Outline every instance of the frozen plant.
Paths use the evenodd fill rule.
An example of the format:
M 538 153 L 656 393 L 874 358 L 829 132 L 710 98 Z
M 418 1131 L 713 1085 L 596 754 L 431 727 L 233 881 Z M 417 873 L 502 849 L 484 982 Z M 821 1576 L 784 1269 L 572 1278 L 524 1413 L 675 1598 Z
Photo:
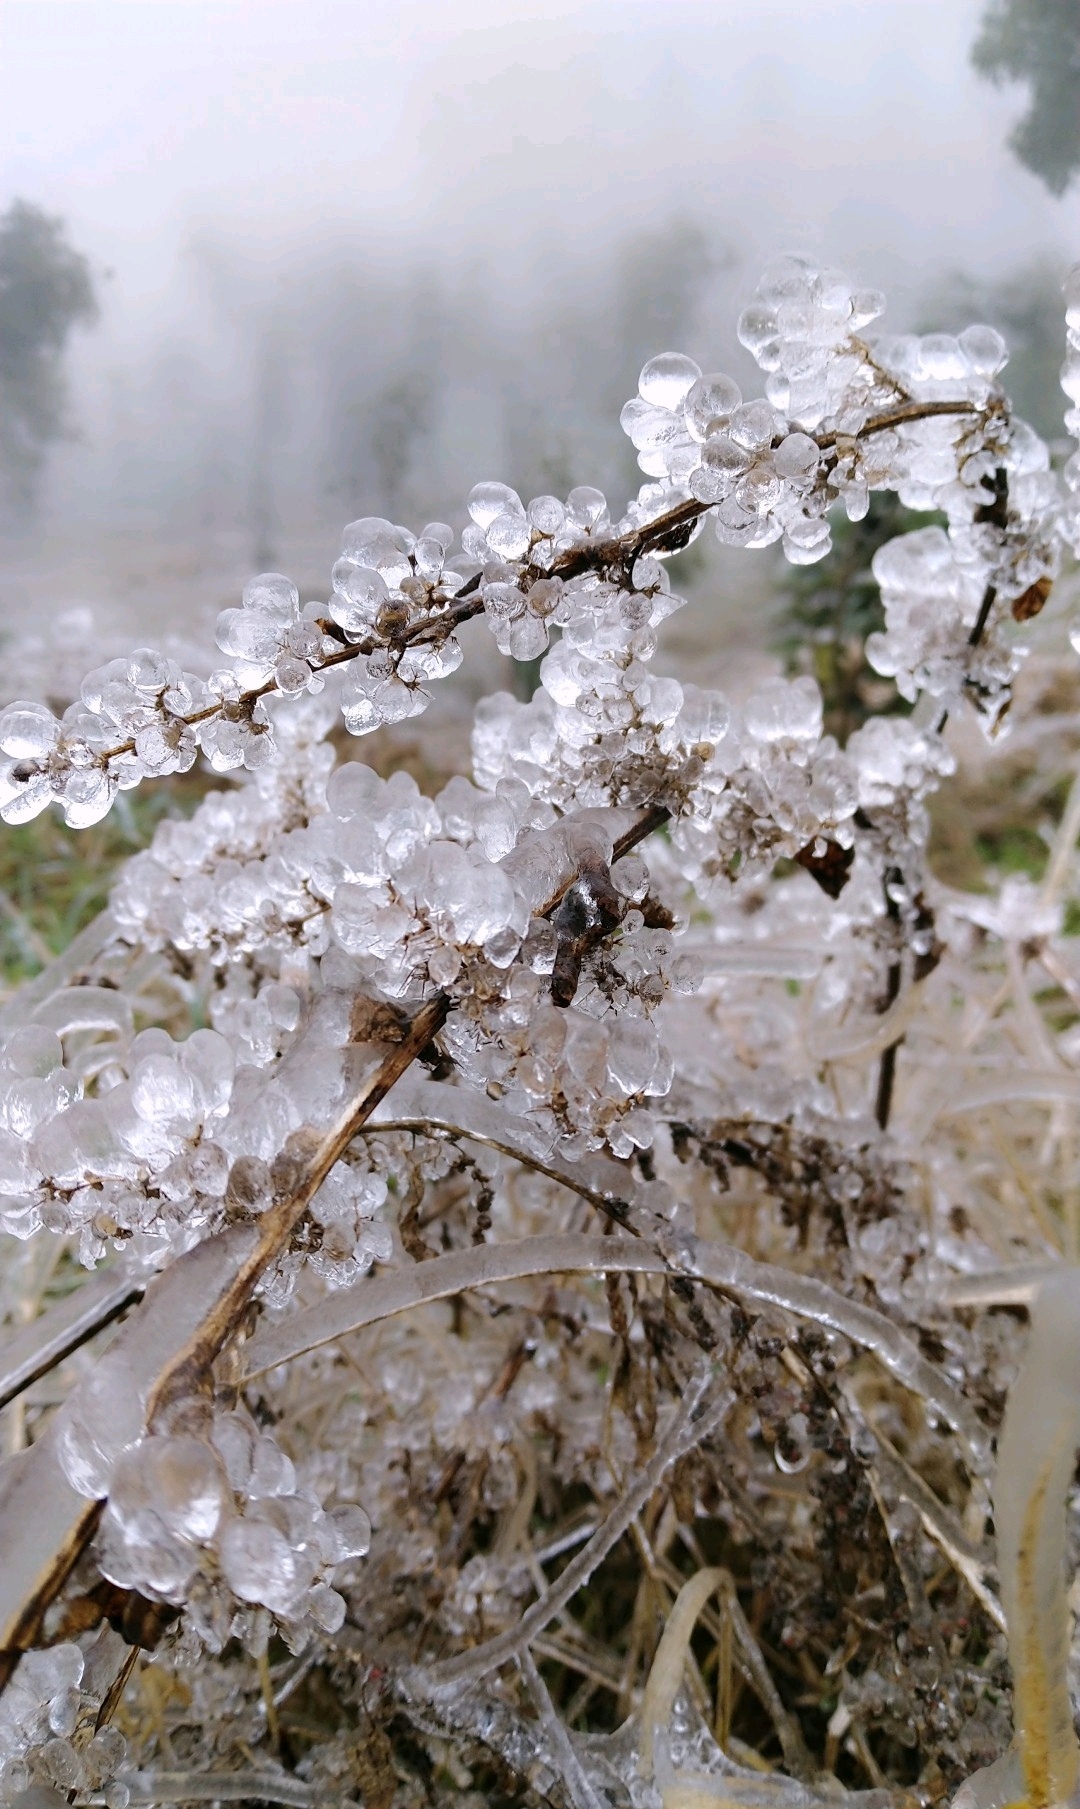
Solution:
M 1035 1809 L 1067 1800 L 1076 1783 L 1058 1524 L 1005 1482 L 996 1492 L 999 1567 L 989 1533 L 995 1438 L 1023 1336 L 1014 1318 L 971 1310 L 1077 1260 L 1080 966 L 1068 908 L 1076 903 L 1080 733 L 1020 671 L 1029 642 L 1060 688 L 1076 683 L 1041 611 L 1077 538 L 1077 454 L 1060 477 L 1000 385 L 1006 346 L 991 328 L 893 339 L 869 334 L 883 299 L 796 259 L 769 269 L 738 330 L 767 377 L 763 399 L 669 351 L 649 361 L 622 416 L 647 481 L 621 517 L 589 486 L 525 502 L 504 483 L 476 484 L 463 531 L 365 518 L 348 526 L 326 601 L 264 573 L 217 623 L 224 666 L 203 677 L 148 649 L 98 668 L 63 715 L 26 701 L 0 712 L 0 815 L 20 824 L 55 801 L 75 828 L 101 818 L 119 791 L 205 760 L 232 780 L 125 866 L 105 916 L 0 1012 L 0 1205 L 6 1458 L 0 1480 L 0 1800 L 23 1805 L 218 1801 L 417 1803 L 509 1791 L 577 1809 L 931 1802 L 972 1791 L 1010 1748 L 1009 1653 L 1016 1667 L 1023 1787 Z M 661 624 L 679 607 L 664 562 L 702 532 L 807 565 L 828 552 L 831 511 L 858 519 L 877 490 L 946 519 L 887 544 L 874 560 L 886 621 L 865 652 L 913 708 L 870 720 L 838 746 L 812 680 L 769 678 L 740 700 L 653 671 Z M 978 722 L 997 760 L 1009 709 L 1015 736 L 1069 792 L 1044 873 L 972 895 L 939 883 L 927 855 L 931 795 L 957 780 L 956 731 Z M 340 753 L 345 740 L 416 717 L 463 656 L 457 630 L 483 615 L 505 655 L 544 662 L 533 701 L 487 696 L 475 711 L 472 770 L 430 788 Z M 1041 1456 L 1038 1343 L 1006 1421 L 1007 1479 Z M 1077 1429 L 1064 1405 L 1052 1489 L 1067 1492 Z M 1076 280 L 1072 277 L 1064 386 L 1075 403 Z M 1067 1348 L 1075 1289 L 1048 1292 Z

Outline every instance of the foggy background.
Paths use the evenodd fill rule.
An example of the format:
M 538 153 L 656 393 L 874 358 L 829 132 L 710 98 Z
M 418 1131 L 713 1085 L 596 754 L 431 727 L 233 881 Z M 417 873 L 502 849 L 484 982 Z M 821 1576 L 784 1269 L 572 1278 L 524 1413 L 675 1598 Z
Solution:
M 342 525 L 359 514 L 386 514 L 417 529 L 433 516 L 461 525 L 471 484 L 495 476 L 528 495 L 595 482 L 619 512 L 641 479 L 616 419 L 646 356 L 675 348 L 761 392 L 756 368 L 734 338 L 734 322 L 767 258 L 790 249 L 840 264 L 889 296 L 888 329 L 954 327 L 989 317 L 1017 346 L 1011 389 L 1044 434 L 1060 434 L 1061 274 L 1080 254 L 1080 195 L 1055 198 L 1006 148 L 1024 95 L 980 81 L 968 61 L 984 0 L 774 0 L 664 0 L 299 4 L 292 0 L 7 0 L 0 17 L 0 210 L 18 196 L 64 218 L 69 241 L 89 258 L 100 308 L 97 324 L 74 331 L 67 353 L 69 438 L 52 449 L 36 505 L 9 511 L 0 536 L 0 610 L 7 629 L 89 604 L 106 633 L 191 637 L 214 663 L 205 626 L 253 570 L 276 566 L 324 597 Z M 766 606 L 773 558 L 702 559 L 691 577 L 717 649 L 757 644 L 746 605 Z M 68 643 L 91 631 L 73 617 Z M 704 633 L 700 611 L 682 635 Z

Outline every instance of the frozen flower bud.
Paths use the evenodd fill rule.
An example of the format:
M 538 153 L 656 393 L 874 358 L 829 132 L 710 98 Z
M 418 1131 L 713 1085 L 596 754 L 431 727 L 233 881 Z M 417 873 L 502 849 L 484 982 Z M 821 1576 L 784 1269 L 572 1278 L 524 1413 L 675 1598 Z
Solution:
M 966 375 L 967 362 L 957 339 L 951 335 L 939 334 L 923 335 L 920 346 L 917 367 L 917 379 L 939 382 L 960 380 Z
M 748 700 L 744 712 L 747 726 L 753 734 L 763 741 L 810 741 L 819 739 L 822 731 L 822 703 L 820 689 L 811 677 L 799 677 L 790 682 L 779 678 L 768 680 L 758 687 Z
M 332 1563 L 336 1564 L 365 1555 L 370 1548 L 371 1536 L 371 1522 L 362 1508 L 349 1504 L 344 1504 L 330 1509 L 326 1517 L 326 1528 L 332 1542 Z
M 531 524 L 541 535 L 549 537 L 556 535 L 561 528 L 565 519 L 565 508 L 562 502 L 554 496 L 545 495 L 532 499 L 528 506 L 527 515 Z
M 228 1491 L 223 1469 L 215 1450 L 196 1438 L 152 1435 L 122 1454 L 114 1467 L 109 1492 L 109 1511 L 122 1529 L 125 1520 L 145 1511 L 152 1511 L 168 1531 L 181 1538 L 202 1543 L 212 1540 L 227 1505 Z
M 216 641 L 221 650 L 249 665 L 259 667 L 272 665 L 281 645 L 282 624 L 279 618 L 257 610 L 244 608 L 222 611 L 217 620 Z
M 67 826 L 78 829 L 85 828 L 99 821 L 108 813 L 116 793 L 118 781 L 114 775 L 99 769 L 72 772 L 65 781 L 59 797 Z
M 770 464 L 760 460 L 754 464 L 736 486 L 734 494 L 739 504 L 750 513 L 761 515 L 766 513 L 774 507 L 783 493 L 783 483 Z
M 294 583 L 284 575 L 277 573 L 263 573 L 249 580 L 242 593 L 242 602 L 244 609 L 259 612 L 283 623 L 289 621 L 299 607 L 299 593 Z
M 269 1165 L 261 1158 L 253 1156 L 241 1156 L 235 1161 L 229 1174 L 226 1192 L 226 1202 L 243 1212 L 261 1212 L 271 1203 L 272 1189 Z
M 733 412 L 730 425 L 730 437 L 738 445 L 750 451 L 756 451 L 770 446 L 775 436 L 785 428 L 786 422 L 768 402 L 754 401 L 740 406 Z
M 486 531 L 488 546 L 499 560 L 519 560 L 528 552 L 531 541 L 531 530 L 529 522 L 522 513 L 509 509 L 503 509 L 488 525 Z
M 334 565 L 332 576 L 333 592 L 328 607 L 331 616 L 348 634 L 360 637 L 373 626 L 389 597 L 387 581 L 379 571 L 342 559 Z
M 853 291 L 850 304 L 850 324 L 853 331 L 860 332 L 884 311 L 887 300 L 881 291 L 869 289 Z
M 297 696 L 305 690 L 312 675 L 311 670 L 306 662 L 286 653 L 275 662 L 273 674 L 274 680 L 280 692 L 286 696 Z
M 627 899 L 638 902 L 645 897 L 648 891 L 650 878 L 649 870 L 645 862 L 637 854 L 631 854 L 624 857 L 612 866 L 610 874 L 613 885 Z
M 51 751 L 59 733 L 59 724 L 52 711 L 44 705 L 30 702 L 19 702 L 8 705 L 0 714 L 0 751 L 15 761 L 42 759 Z
M 418 539 L 413 551 L 413 565 L 417 577 L 427 583 L 432 583 L 438 580 L 443 571 L 445 556 L 445 548 L 441 541 L 432 535 L 426 533 Z
M 737 326 L 739 341 L 747 348 L 764 369 L 772 369 L 776 366 L 769 357 L 770 350 L 775 346 L 777 363 L 779 356 L 778 324 L 775 311 L 761 303 L 752 303 L 741 313 Z
M 242 1600 L 261 1604 L 289 1619 L 299 1611 L 303 1596 L 311 1581 L 310 1570 L 282 1531 L 265 1521 L 244 1518 L 233 1521 L 226 1529 L 220 1545 L 222 1571 L 233 1593 Z

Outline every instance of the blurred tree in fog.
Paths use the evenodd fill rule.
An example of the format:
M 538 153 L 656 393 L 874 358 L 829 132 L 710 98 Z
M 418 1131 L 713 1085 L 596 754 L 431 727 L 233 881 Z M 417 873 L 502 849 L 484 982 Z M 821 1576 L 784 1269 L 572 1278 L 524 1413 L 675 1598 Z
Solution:
M 1063 435 L 1063 401 L 1059 378 L 1062 354 L 1061 303 L 1062 268 L 1047 261 L 1036 262 L 991 285 L 960 271 L 946 275 L 925 299 L 921 312 L 923 323 L 933 322 L 935 330 L 958 332 L 977 320 L 998 328 L 1009 346 L 1008 387 L 1018 413 L 1033 424 L 1041 436 L 1053 441 Z M 924 323 L 919 330 L 931 330 Z
M 642 481 L 635 455 L 619 425 L 619 409 L 636 390 L 639 369 L 658 349 L 681 350 L 698 357 L 702 303 L 711 279 L 734 263 L 733 254 L 692 218 L 677 216 L 639 230 L 615 246 L 605 291 L 596 295 L 570 282 L 551 297 L 526 345 L 509 347 L 503 386 L 503 408 L 508 465 L 523 495 L 550 490 L 563 494 L 575 483 L 596 482 L 613 497 L 634 493 Z
M 32 506 L 48 448 L 68 431 L 65 416 L 66 389 L 62 369 L 63 352 L 74 324 L 96 319 L 97 305 L 88 260 L 68 243 L 62 221 L 19 199 L 0 218 L 0 462 L 10 502 L 17 511 Z
M 254 374 L 253 423 L 248 499 L 248 523 L 252 541 L 252 558 L 255 569 L 260 571 L 273 568 L 278 559 L 277 545 L 281 526 L 278 500 L 275 489 L 275 452 L 287 435 L 289 425 L 283 335 L 279 323 L 272 317 L 262 324 L 257 337 Z
M 975 68 L 994 83 L 1023 82 L 1030 86 L 1030 107 L 1011 135 L 1010 144 L 1020 162 L 1041 178 L 1054 195 L 1062 195 L 1080 166 L 1080 0 L 991 0 L 971 55 Z

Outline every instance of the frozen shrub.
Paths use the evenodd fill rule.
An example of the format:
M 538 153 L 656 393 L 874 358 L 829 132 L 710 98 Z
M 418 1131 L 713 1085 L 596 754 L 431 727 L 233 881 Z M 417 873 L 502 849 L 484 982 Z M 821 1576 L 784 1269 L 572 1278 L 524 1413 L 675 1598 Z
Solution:
M 883 299 L 796 259 L 769 269 L 738 330 L 766 375 L 764 399 L 670 351 L 650 360 L 621 416 L 647 481 L 621 517 L 589 486 L 526 501 L 497 481 L 472 488 L 464 532 L 364 518 L 347 527 L 326 602 L 263 573 L 217 624 L 225 666 L 202 678 L 148 649 L 95 670 L 64 715 L 21 701 L 0 713 L 0 815 L 17 824 L 56 802 L 76 828 L 102 817 L 119 791 L 205 760 L 236 779 L 126 866 L 98 928 L 0 1018 L 0 1203 L 10 1341 L 0 1360 L 12 1452 L 0 1474 L 0 1792 L 7 1803 L 434 1801 L 507 1787 L 579 1809 L 908 1801 L 964 1790 L 983 1809 L 1012 1801 L 1006 1620 L 1016 1681 L 1023 1791 L 1041 1809 L 1075 1789 L 1058 1510 L 1072 1474 L 1075 1413 L 1031 1382 L 1075 1343 L 1074 1287 L 1053 1269 L 1076 1257 L 1079 964 L 1068 928 L 1080 800 L 1076 781 L 1045 874 L 974 898 L 939 886 L 927 861 L 928 798 L 955 773 L 946 723 L 970 717 L 1000 735 L 1030 629 L 1079 534 L 1080 454 L 1059 475 L 1000 387 L 1001 336 L 867 337 Z M 816 684 L 772 677 L 740 701 L 653 670 L 664 621 L 679 607 L 664 561 L 702 531 L 806 565 L 825 555 L 837 506 L 857 522 L 878 490 L 946 519 L 885 544 L 873 562 L 885 617 L 864 653 L 913 708 L 866 720 L 842 747 L 825 731 Z M 536 697 L 488 696 L 475 711 L 472 768 L 429 797 L 407 776 L 336 758 L 335 727 L 357 736 L 419 714 L 462 656 L 457 630 L 483 615 L 504 654 L 543 663 Z M 995 1435 L 1021 1347 L 1017 1323 L 972 1305 L 1027 1297 L 1046 1284 L 1032 1356 L 1009 1411 L 997 1504 L 1001 1600 L 988 1533 Z M 1073 276 L 1064 387 L 1076 402 L 1080 330 Z M 66 1287 L 36 1315 L 58 1261 Z

